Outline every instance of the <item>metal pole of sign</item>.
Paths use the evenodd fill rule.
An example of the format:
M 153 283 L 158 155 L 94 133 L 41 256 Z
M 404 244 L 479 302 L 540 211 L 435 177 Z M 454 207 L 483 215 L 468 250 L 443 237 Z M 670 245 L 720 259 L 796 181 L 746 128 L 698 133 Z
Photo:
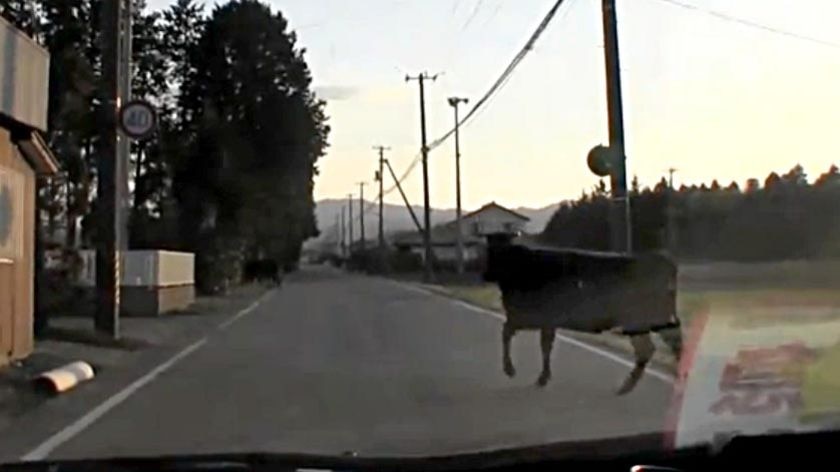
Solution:
M 120 227 L 117 236 L 117 247 L 121 252 L 129 249 L 129 222 L 132 207 L 130 197 L 129 186 L 131 139 L 124 134 L 118 134 L 116 175 L 118 180 L 118 203 L 121 207 L 120 216 L 118 223 Z M 118 62 L 120 107 L 130 102 L 132 98 L 132 16 L 133 0 L 119 0 L 122 4 L 120 16 L 119 44 L 120 52 Z

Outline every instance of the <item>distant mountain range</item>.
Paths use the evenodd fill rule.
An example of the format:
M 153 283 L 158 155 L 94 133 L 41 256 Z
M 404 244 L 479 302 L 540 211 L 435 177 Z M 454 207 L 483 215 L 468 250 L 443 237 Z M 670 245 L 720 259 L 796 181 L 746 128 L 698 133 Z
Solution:
M 341 208 L 347 208 L 347 199 L 327 199 L 316 202 L 316 215 L 321 236 L 315 240 L 310 240 L 309 245 L 327 239 L 336 240 L 335 226 L 336 216 L 340 218 Z M 410 215 L 405 206 L 385 203 L 383 209 L 383 215 L 385 232 L 390 233 L 414 229 L 414 225 Z M 522 207 L 511 209 L 531 219 L 526 228 L 529 233 L 538 233 L 542 231 L 559 205 L 554 204 L 538 209 Z M 366 239 L 376 239 L 378 229 L 378 208 L 375 208 L 365 214 L 365 233 Z M 454 220 L 455 216 L 455 209 L 437 209 L 433 208 L 431 214 L 432 226 Z M 353 204 L 354 216 L 354 237 L 358 239 L 359 235 L 358 199 Z M 423 215 L 423 206 L 412 206 L 422 225 Z M 376 205 L 375 202 L 365 202 L 365 207 Z M 464 213 L 475 210 L 474 208 L 464 209 Z

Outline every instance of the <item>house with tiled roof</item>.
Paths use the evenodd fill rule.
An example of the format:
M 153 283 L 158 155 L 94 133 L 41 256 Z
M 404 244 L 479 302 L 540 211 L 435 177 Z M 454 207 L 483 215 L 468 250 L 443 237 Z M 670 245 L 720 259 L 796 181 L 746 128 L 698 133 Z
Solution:
M 495 202 L 491 202 L 478 209 L 463 215 L 461 220 L 465 261 L 479 259 L 486 243 L 486 236 L 492 234 L 505 233 L 513 235 L 519 235 L 523 233 L 529 218 L 505 207 Z M 435 256 L 438 261 L 455 261 L 457 254 L 457 222 L 453 220 L 433 227 L 431 233 L 431 242 Z M 424 253 L 422 234 L 416 231 L 407 231 L 394 235 L 392 243 L 398 249 L 418 254 L 422 257 Z

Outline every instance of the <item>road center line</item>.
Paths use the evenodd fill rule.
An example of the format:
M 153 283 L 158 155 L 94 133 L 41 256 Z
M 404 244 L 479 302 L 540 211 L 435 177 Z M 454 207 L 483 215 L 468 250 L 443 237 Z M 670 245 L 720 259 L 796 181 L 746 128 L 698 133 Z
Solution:
M 36 461 L 45 459 L 51 452 L 83 431 L 111 410 L 126 400 L 137 391 L 182 360 L 204 345 L 209 340 L 205 337 L 188 346 L 129 385 L 63 429 L 53 435 L 25 455 L 21 457 L 21 461 Z
M 471 304 L 461 300 L 454 299 L 440 293 L 413 284 L 384 279 L 396 285 L 407 290 L 447 300 L 453 304 L 468 310 L 494 318 L 501 321 L 507 320 L 503 314 Z M 557 333 L 556 338 L 568 344 L 601 356 L 628 367 L 635 367 L 633 362 L 621 356 L 609 351 L 562 334 Z M 645 370 L 646 374 L 666 383 L 673 384 L 675 380 L 673 376 L 653 367 L 649 366 Z

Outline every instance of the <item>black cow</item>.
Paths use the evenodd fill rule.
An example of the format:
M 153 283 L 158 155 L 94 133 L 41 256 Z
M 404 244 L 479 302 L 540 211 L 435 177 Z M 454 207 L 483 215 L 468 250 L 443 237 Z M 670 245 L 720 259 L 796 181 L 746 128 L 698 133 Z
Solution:
M 269 259 L 257 259 L 246 262 L 244 269 L 244 278 L 246 282 L 269 282 L 278 285 L 282 285 L 282 275 L 277 262 Z
M 536 384 L 544 387 L 551 378 L 550 357 L 557 328 L 593 333 L 617 330 L 629 337 L 635 353 L 636 365 L 618 390 L 619 394 L 626 394 L 636 386 L 655 350 L 650 333 L 657 332 L 678 359 L 682 348 L 682 336 L 676 312 L 676 266 L 668 257 L 656 254 L 634 256 L 572 249 L 541 248 L 512 244 L 509 239 L 490 237 L 485 280 L 497 283 L 501 290 L 506 319 L 503 329 L 503 370 L 509 376 L 516 375 L 510 352 L 511 339 L 518 330 L 540 330 L 543 368 Z

